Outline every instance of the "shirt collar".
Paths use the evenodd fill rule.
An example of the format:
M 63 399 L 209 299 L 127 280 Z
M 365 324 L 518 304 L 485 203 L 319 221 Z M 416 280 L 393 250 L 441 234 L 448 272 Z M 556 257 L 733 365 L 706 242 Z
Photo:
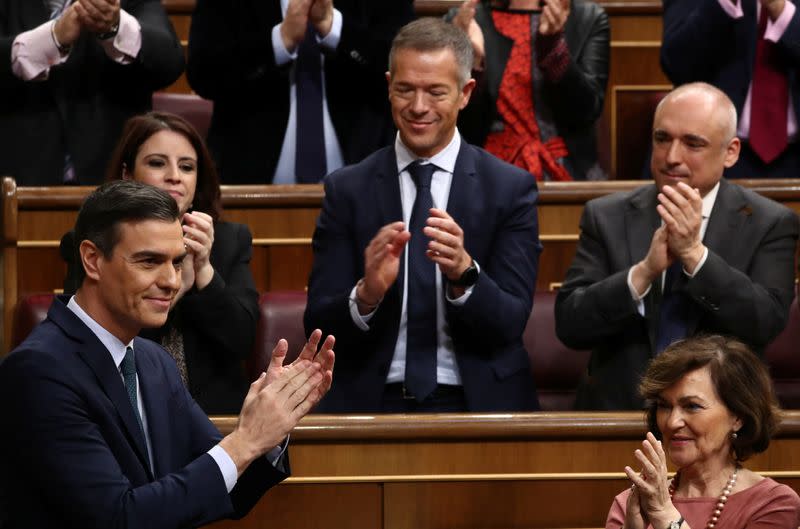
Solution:
M 713 209 L 718 193 L 720 185 L 719 180 L 714 187 L 702 198 L 702 217 L 705 219 L 709 218 Z
M 413 153 L 402 141 L 398 131 L 395 143 L 396 160 L 397 164 L 398 174 L 402 172 L 412 163 L 417 160 L 434 164 L 439 169 L 453 174 L 457 157 L 460 149 L 461 139 L 458 129 L 456 129 L 452 139 L 446 147 L 430 158 L 421 158 Z
M 133 339 L 127 345 L 122 342 L 93 319 L 77 302 L 73 295 L 67 304 L 67 308 L 73 312 L 97 337 L 110 353 L 114 361 L 115 365 L 118 369 L 125 355 L 127 347 L 133 345 Z

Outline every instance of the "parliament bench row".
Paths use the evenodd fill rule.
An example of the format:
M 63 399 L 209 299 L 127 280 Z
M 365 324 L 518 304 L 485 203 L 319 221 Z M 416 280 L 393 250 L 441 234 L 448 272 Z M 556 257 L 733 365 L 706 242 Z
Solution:
M 565 411 L 573 409 L 576 389 L 586 369 L 590 352 L 570 349 L 560 342 L 555 333 L 554 308 L 556 292 L 543 291 L 536 293 L 532 312 L 524 332 L 523 341 L 528 352 L 542 411 Z M 286 338 L 290 346 L 288 361 L 293 359 L 306 339 L 303 324 L 306 296 L 305 291 L 274 291 L 261 294 L 259 302 L 260 314 L 254 348 L 246 366 L 250 379 L 254 379 L 268 365 L 273 347 L 280 338 Z M 766 348 L 765 355 L 781 406 L 787 409 L 800 409 L 800 311 L 796 299 L 792 302 L 788 327 Z M 53 299 L 54 294 L 35 294 L 22 298 L 15 309 L 12 346 L 19 344 L 35 325 L 43 320 Z

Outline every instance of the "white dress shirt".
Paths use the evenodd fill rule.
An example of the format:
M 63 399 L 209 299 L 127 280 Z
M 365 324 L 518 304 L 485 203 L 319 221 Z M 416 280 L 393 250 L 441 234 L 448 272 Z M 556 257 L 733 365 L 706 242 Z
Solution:
M 431 184 L 433 207 L 446 211 L 456 161 L 462 140 L 457 129 L 450 143 L 441 151 L 429 159 L 421 159 L 411 152 L 402 142 L 398 133 L 395 143 L 395 148 L 403 214 L 403 220 L 409 227 L 411 214 L 417 191 L 414 183 L 406 168 L 413 162 L 419 160 L 423 165 L 428 162 L 436 165 L 437 169 L 433 174 Z M 446 320 L 443 294 L 444 284 L 441 272 L 437 266 L 436 272 L 437 356 L 437 380 L 438 384 L 462 385 L 453 343 Z M 407 341 L 407 282 L 403 282 L 401 317 L 394 352 L 386 383 L 403 382 L 405 377 L 405 365 Z M 355 298 L 356 286 L 350 293 L 350 313 L 355 324 L 364 331 L 369 329 L 368 323 L 376 311 L 363 316 L 359 314 Z M 469 287 L 462 296 L 453 300 L 447 295 L 447 302 L 456 305 L 464 305 L 471 294 L 473 287 Z M 404 277 L 408 277 L 408 252 L 403 252 Z
M 273 180 L 273 184 L 292 184 L 297 182 L 295 167 L 295 163 L 297 139 L 296 135 L 297 121 L 297 100 L 294 65 L 290 74 L 290 107 L 286 130 Z M 327 169 L 327 174 L 343 166 L 343 157 L 341 148 L 330 116 L 326 93 L 324 62 L 326 58 L 321 54 L 323 122 Z M 294 61 L 297 57 L 297 49 L 290 53 L 286 48 L 280 34 L 281 23 L 272 28 L 271 37 L 276 62 L 278 66 Z M 317 36 L 320 46 L 334 51 L 340 42 L 343 20 L 340 10 L 333 9 L 333 22 L 329 34 L 321 39 Z M 282 13 L 285 17 L 288 0 L 281 0 Z

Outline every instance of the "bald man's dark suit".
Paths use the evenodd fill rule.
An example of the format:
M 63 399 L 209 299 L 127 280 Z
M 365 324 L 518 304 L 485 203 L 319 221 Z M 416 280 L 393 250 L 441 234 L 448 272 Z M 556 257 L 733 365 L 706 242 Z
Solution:
M 614 194 L 587 202 L 581 221 L 581 235 L 576 255 L 555 303 L 557 334 L 564 343 L 576 349 L 593 349 L 587 376 L 580 387 L 576 407 L 583 409 L 637 409 L 643 405 L 637 394 L 638 382 L 654 352 L 662 285 L 659 278 L 644 299 L 645 315 L 641 316 L 628 288 L 627 275 L 630 268 L 647 254 L 653 233 L 661 224 L 656 208 L 656 186 L 650 183 L 631 192 Z M 688 334 L 719 333 L 736 336 L 759 351 L 786 326 L 789 307 L 794 295 L 795 253 L 799 228 L 797 215 L 789 209 L 740 186 L 722 180 L 704 239 L 709 250 L 708 259 L 693 279 L 683 278 L 685 291 L 692 300 Z

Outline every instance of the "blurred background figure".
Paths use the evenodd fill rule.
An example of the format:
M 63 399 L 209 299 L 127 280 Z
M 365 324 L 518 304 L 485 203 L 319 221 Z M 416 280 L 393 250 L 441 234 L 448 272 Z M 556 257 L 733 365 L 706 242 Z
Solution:
M 738 163 L 725 171 L 726 178 L 797 178 L 800 173 L 800 145 L 797 141 L 800 92 L 797 82 L 798 67 L 800 63 L 800 26 L 794 2 L 783 0 L 663 0 L 663 41 L 661 49 L 661 65 L 666 74 L 675 85 L 698 81 L 705 81 L 720 88 L 732 99 L 739 116 L 737 134 L 742 140 L 742 151 Z
M 173 83 L 183 71 L 184 63 L 181 46 L 159 0 L 0 0 L 0 109 L 0 174 L 14 176 L 18 185 L 96 184 L 101 182 L 109 156 L 126 120 L 150 109 L 152 92 Z
M 182 118 L 173 114 L 153 112 L 129 119 L 109 164 L 106 180 L 130 179 L 156 186 L 168 192 L 178 202 L 188 253 L 182 271 L 182 284 L 165 325 L 158 329 L 144 331 L 144 335 L 160 343 L 175 359 L 184 381 L 194 398 L 207 414 L 237 413 L 247 390 L 248 382 L 244 376 L 243 362 L 249 355 L 253 346 L 258 313 L 258 296 L 249 266 L 252 252 L 252 235 L 246 225 L 221 221 L 220 189 L 214 165 L 204 143 L 193 127 Z M 74 234 L 71 230 L 61 240 L 61 255 L 69 263 L 64 293 L 74 293 L 83 279 L 84 272 L 78 259 Z
M 718 335 L 692 338 L 674 343 L 652 361 L 640 385 L 641 396 L 648 401 L 647 419 L 650 432 L 641 447 L 634 452 L 635 463 L 624 469 L 634 485 L 614 498 L 606 524 L 606 529 L 644 529 L 649 526 L 669 529 L 715 527 L 728 529 L 751 527 L 797 527 L 800 522 L 800 499 L 793 489 L 745 468 L 740 464 L 751 456 L 765 451 L 776 428 L 778 411 L 770 377 L 763 363 L 741 342 Z M 667 460 L 678 469 L 671 480 L 667 475 Z
M 398 29 L 413 18 L 413 0 L 335 0 L 301 0 L 220 2 L 216 0 L 198 0 L 193 14 L 189 40 L 188 79 L 193 89 L 203 97 L 215 101 L 208 141 L 224 184 L 317 183 L 326 174 L 346 164 L 358 162 L 367 155 L 392 141 L 394 130 L 390 116 L 385 77 L 390 43 Z
M 475 76 L 478 82 L 470 103 L 459 115 L 459 130 L 468 142 L 484 147 L 491 153 L 532 173 L 539 180 L 594 180 L 607 178 L 606 173 L 598 166 L 595 124 L 602 112 L 608 74 L 609 40 L 608 17 L 602 8 L 592 2 L 576 0 L 466 0 L 459 8 L 451 10 L 447 17 L 468 33 L 476 53 Z

